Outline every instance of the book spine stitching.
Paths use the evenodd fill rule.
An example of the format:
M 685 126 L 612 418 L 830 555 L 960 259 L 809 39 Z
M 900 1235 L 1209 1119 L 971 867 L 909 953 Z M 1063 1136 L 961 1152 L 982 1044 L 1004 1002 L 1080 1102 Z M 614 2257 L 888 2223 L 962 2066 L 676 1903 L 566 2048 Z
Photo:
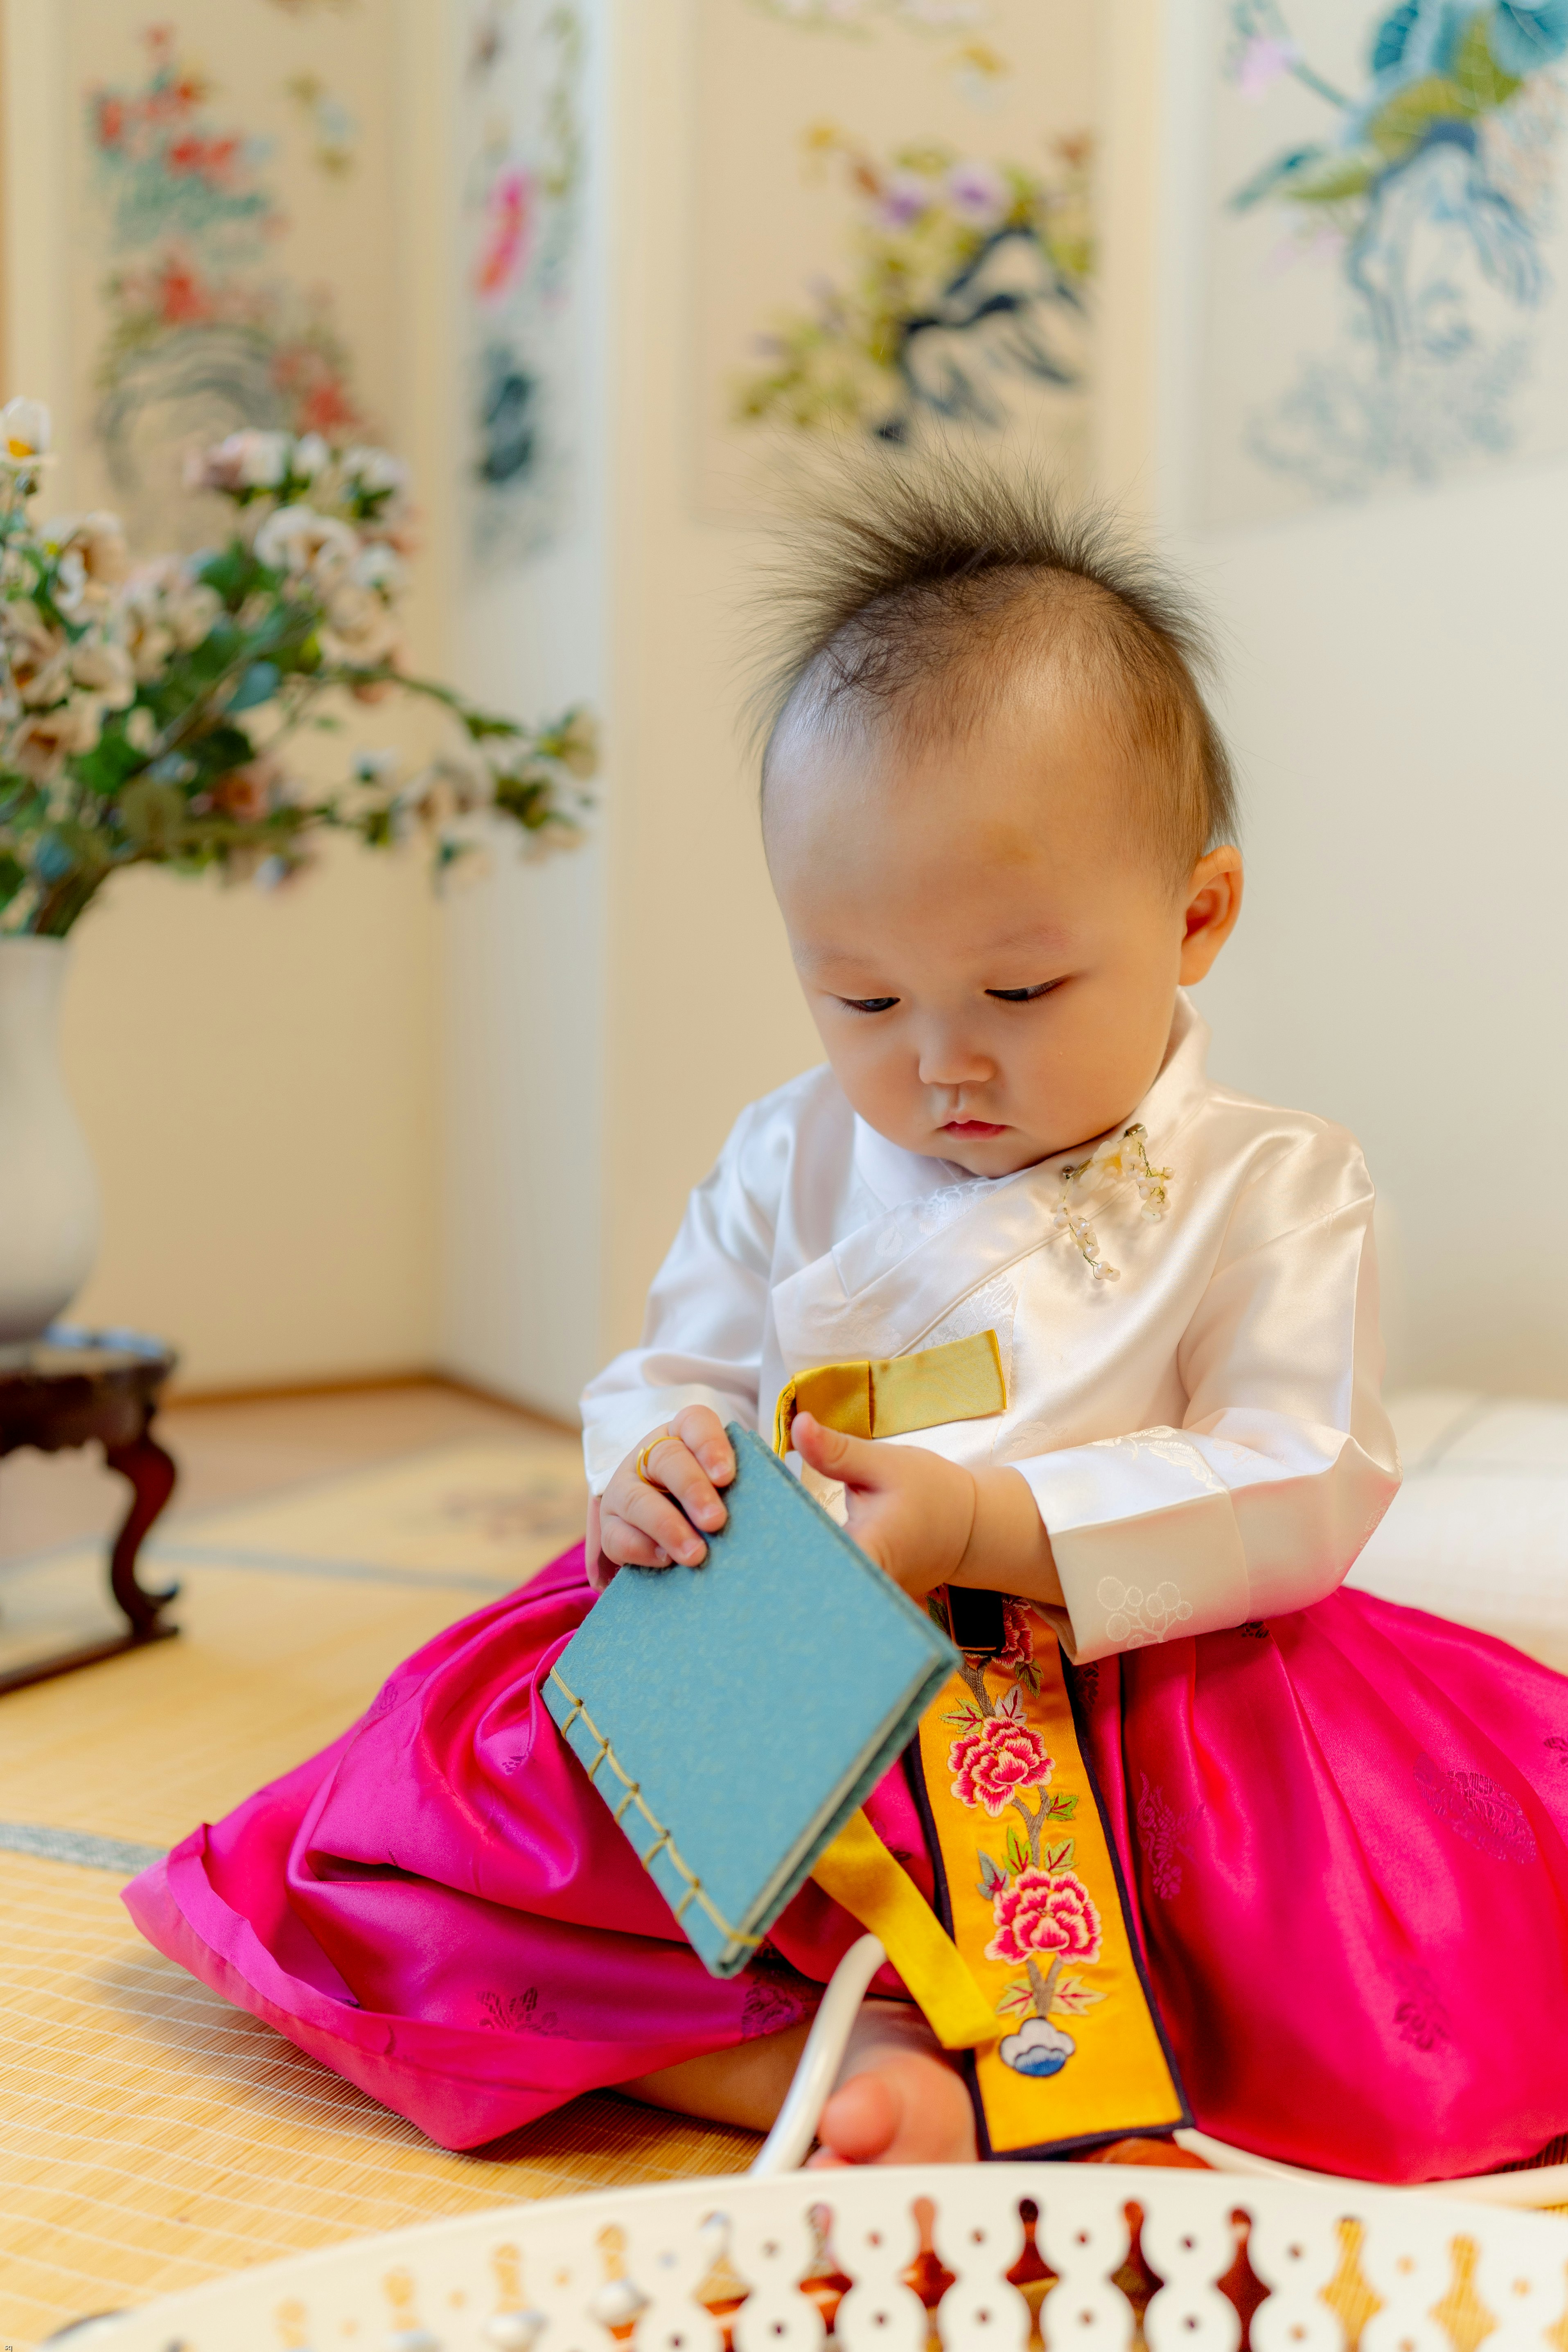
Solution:
M 566 1737 L 579 1717 L 595 1745 L 593 1759 L 584 1763 L 590 1780 L 595 1780 L 600 1765 L 606 1760 L 626 1792 L 611 1809 L 617 1824 L 633 1803 L 656 1834 L 652 1844 L 638 1856 L 646 1869 L 662 1850 L 685 1885 L 685 1890 L 672 1907 L 678 1920 L 694 1900 L 719 1931 L 734 1944 L 755 1950 L 763 1938 L 743 1933 L 730 1923 L 712 1902 L 700 1878 L 680 1855 L 669 1829 L 656 1817 L 641 1794 L 639 1785 L 624 1770 L 608 1738 L 598 1730 L 583 1700 L 568 1686 L 555 1667 L 549 1678 L 569 1703 L 570 1711 L 559 1727 Z

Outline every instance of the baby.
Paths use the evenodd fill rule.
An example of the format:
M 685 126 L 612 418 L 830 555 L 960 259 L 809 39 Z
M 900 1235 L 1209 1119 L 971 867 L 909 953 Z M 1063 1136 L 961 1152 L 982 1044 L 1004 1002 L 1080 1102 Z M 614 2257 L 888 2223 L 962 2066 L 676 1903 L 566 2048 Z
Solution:
M 592 1502 L 586 1545 L 411 1659 L 345 1738 L 137 1882 L 131 1906 L 152 1938 L 452 2146 L 471 2146 L 593 2085 L 758 2129 L 776 2116 L 823 1984 L 859 1927 L 823 1885 L 803 1887 L 741 1979 L 709 1979 L 542 1708 L 536 1687 L 609 1575 L 701 1561 L 734 1470 L 726 1422 L 773 1430 L 867 1553 L 912 1597 L 1002 1594 L 998 1638 L 964 1653 L 964 1692 L 868 1799 L 864 1812 L 898 1887 L 934 1908 L 998 2021 L 977 2057 L 945 2050 L 889 1969 L 820 2124 L 821 2162 L 900 2161 L 1116 2146 L 1128 2116 L 1092 2088 L 1143 2014 L 1212 2155 L 1224 2146 L 1394 2181 L 1452 2176 L 1526 2158 L 1568 2125 L 1568 2042 L 1556 2025 L 1568 1946 L 1568 1684 L 1490 1640 L 1340 1588 L 1399 1480 L 1380 1381 L 1370 1181 L 1351 1137 L 1216 1087 L 1190 1000 L 1237 922 L 1243 885 L 1229 768 L 1197 683 L 1199 644 L 1176 592 L 1039 495 L 978 474 L 890 478 L 823 531 L 771 714 L 762 803 L 768 864 L 826 1063 L 743 1113 L 652 1289 L 644 1342 L 591 1382 L 583 1403 Z M 848 1363 L 872 1402 L 836 1427 L 813 1368 Z
M 1255 1613 L 1227 1488 L 1296 1484 L 1279 1408 L 1323 1382 L 1308 1479 L 1338 1494 L 1291 1498 L 1302 1537 L 1291 1598 L 1315 1598 L 1340 1580 L 1395 1487 L 1394 1449 L 1375 1400 L 1371 1306 L 1370 1187 L 1350 1139 L 1207 1090 L 1181 990 L 1204 979 L 1238 919 L 1243 883 L 1229 764 L 1194 678 L 1194 635 L 1172 594 L 1089 530 L 1062 527 L 1044 506 L 970 486 L 971 512 L 951 488 L 928 507 L 912 495 L 855 530 L 784 680 L 763 763 L 763 818 L 769 868 L 827 1065 L 746 1115 L 653 1290 L 645 1345 L 592 1382 L 583 1403 L 593 1483 L 587 1551 L 598 1572 L 700 1561 L 734 1465 L 723 1422 L 767 1420 L 781 1376 L 801 1360 L 777 1334 L 779 1285 L 910 1200 L 940 1199 L 959 1225 L 995 1214 L 1010 1226 L 1033 1191 L 1004 1180 L 1049 1169 L 1044 1197 L 1057 1213 L 1061 1169 L 1136 1123 L 1162 1074 L 1186 1081 L 1150 1139 L 1193 1208 L 1164 1233 L 1122 1234 L 1143 1203 L 1131 1183 L 1111 1213 L 1121 1265 L 1109 1266 L 1085 1217 L 1052 1230 L 1047 1277 L 1013 1301 L 1008 1412 L 903 1441 L 852 1438 L 795 1416 L 792 1444 L 808 1472 L 842 1487 L 850 1534 L 915 1599 L 952 1585 L 1000 1590 L 1044 1608 L 1079 1658 L 1097 1654 L 1092 1592 L 1110 1551 L 1090 1546 L 1076 1578 L 1052 1548 L 1066 1448 L 1167 1423 L 1203 1432 L 1214 1468 L 1187 1442 L 1132 1447 L 1110 1525 L 1135 1523 L 1139 1580 L 1179 1584 L 1188 1630 Z M 823 2147 L 854 2161 L 973 2157 L 971 2099 L 937 2046 L 880 2052 L 828 2104 Z M 1336 1330 L 1319 1363 L 1296 1363 L 1277 1271 L 1237 1274 L 1221 1204 L 1196 1197 L 1197 1162 L 1230 1157 L 1220 1182 L 1258 1241 L 1258 1187 L 1275 1193 L 1281 1229 L 1321 1212 L 1345 1225 Z M 693 2112 L 763 2124 L 785 2087 L 798 2034 L 715 2054 L 633 2087 Z M 1012 1231 L 950 1244 L 951 1268 L 921 1296 L 904 1346 L 1019 1252 Z M 1184 1521 L 1212 1493 L 1232 1526 L 1195 1545 Z M 1255 1334 L 1247 1365 L 1215 1362 L 1270 1303 L 1279 1328 Z M 822 1322 L 805 1338 L 811 1354 L 851 1354 L 850 1308 L 843 1348 Z M 1306 1244 L 1297 1288 L 1322 1279 L 1321 1254 Z M 1331 1551 L 1313 1542 L 1312 1517 L 1340 1522 Z M 1082 1328 L 1063 1348 L 1062 1288 Z

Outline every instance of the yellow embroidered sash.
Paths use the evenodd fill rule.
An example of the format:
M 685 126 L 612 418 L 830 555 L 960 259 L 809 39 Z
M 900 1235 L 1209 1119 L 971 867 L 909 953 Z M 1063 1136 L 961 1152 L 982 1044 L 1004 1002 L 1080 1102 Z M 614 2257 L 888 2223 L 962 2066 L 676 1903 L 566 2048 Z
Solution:
M 775 1413 L 774 1449 L 781 1454 L 788 1453 L 790 1431 L 796 1411 L 806 1411 L 826 1426 L 845 1434 L 870 1438 L 913 1433 L 951 1422 L 989 1416 L 1005 1410 L 1006 1392 L 995 1331 L 989 1330 L 900 1358 L 828 1364 L 795 1374 L 780 1392 Z
M 990 1664 L 973 1654 L 920 1724 L 918 1765 L 938 1882 L 939 1918 L 858 1811 L 815 1865 L 815 1880 L 879 1939 L 945 2049 L 970 2052 L 982 2154 L 1005 2158 L 1090 2146 L 1132 2133 L 1164 2133 L 1189 2120 L 1127 1925 L 1124 1888 L 1076 1727 L 1057 1638 L 1036 1612 L 1015 1601 L 1006 1605 L 1007 1643 Z M 1004 1411 L 1006 1397 L 995 1333 L 989 1331 L 907 1358 L 822 1366 L 794 1377 L 778 1399 L 774 1445 L 784 1454 L 795 1411 L 807 1410 L 826 1426 L 862 1438 L 907 1433 Z
M 921 1722 L 918 1748 L 943 1922 L 1002 2030 L 973 2060 L 983 2155 L 1008 2158 L 1088 2147 L 1128 2135 L 1166 2133 L 1190 2120 L 1129 1927 L 1125 1889 L 1076 1725 L 1059 1645 L 1047 1621 L 1023 1601 L 1006 1603 L 1006 1644 L 991 1662 L 970 1656 Z

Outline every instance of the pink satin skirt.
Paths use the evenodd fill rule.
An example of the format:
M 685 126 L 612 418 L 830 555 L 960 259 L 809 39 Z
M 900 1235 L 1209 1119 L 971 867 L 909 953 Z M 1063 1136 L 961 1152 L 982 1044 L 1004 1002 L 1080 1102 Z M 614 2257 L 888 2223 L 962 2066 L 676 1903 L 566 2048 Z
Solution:
M 1132 1653 L 1077 1673 L 1088 1732 L 1159 2001 L 1200 2127 L 1284 2161 L 1394 2181 L 1458 2177 L 1531 2157 L 1568 2123 L 1568 1682 L 1494 1640 L 1355 1592 L 1342 1591 L 1297 1616 Z M 859 1928 L 809 1883 L 775 1925 L 767 1958 L 727 1983 L 709 1978 L 538 1698 L 540 1680 L 592 1602 L 579 1546 L 510 1595 L 441 1633 L 395 1673 L 364 1717 L 331 1747 L 183 1843 L 125 1892 L 135 1923 L 158 1948 L 451 2148 L 481 2145 L 572 2097 L 795 2022 Z M 902 1767 L 886 1776 L 866 1810 L 929 1900 L 933 1872 Z

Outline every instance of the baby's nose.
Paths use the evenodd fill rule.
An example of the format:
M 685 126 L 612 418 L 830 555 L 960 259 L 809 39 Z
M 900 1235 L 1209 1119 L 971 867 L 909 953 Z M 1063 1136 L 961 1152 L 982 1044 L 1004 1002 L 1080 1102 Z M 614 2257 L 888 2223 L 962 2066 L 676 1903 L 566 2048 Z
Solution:
M 950 1087 L 986 1083 L 996 1075 L 994 1059 L 961 1037 L 934 1038 L 922 1048 L 919 1067 L 920 1081 L 927 1086 Z

